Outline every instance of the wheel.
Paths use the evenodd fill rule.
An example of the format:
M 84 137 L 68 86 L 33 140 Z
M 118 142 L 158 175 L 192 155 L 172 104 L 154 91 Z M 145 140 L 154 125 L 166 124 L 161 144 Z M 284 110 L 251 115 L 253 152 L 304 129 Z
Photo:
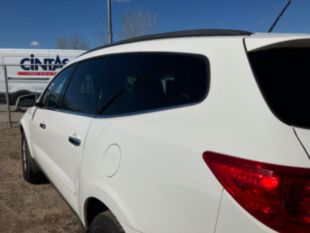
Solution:
M 88 233 L 125 233 L 121 226 L 114 215 L 109 211 L 106 211 L 96 216 L 92 222 L 90 227 Z
M 22 136 L 22 146 L 21 144 L 22 166 L 23 176 L 26 181 L 33 184 L 39 184 L 48 183 L 48 182 L 45 176 L 33 158 L 31 157 L 29 147 L 26 139 L 23 133 Z

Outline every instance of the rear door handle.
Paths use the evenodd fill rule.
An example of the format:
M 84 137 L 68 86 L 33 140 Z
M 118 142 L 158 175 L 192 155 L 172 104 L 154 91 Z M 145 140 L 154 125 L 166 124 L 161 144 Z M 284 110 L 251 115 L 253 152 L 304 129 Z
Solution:
M 42 129 L 46 129 L 46 124 L 44 123 L 40 123 L 39 125 Z
M 81 140 L 73 136 L 69 136 L 68 141 L 75 146 L 80 146 L 81 142 Z

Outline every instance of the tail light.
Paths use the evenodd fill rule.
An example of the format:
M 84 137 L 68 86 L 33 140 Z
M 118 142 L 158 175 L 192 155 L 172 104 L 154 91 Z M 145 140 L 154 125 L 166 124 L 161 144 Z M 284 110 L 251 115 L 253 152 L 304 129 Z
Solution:
M 310 169 L 275 165 L 253 161 L 237 158 L 212 152 L 205 152 L 202 157 L 206 163 L 219 181 L 231 196 L 247 211 L 257 219 L 271 228 L 279 232 L 310 233 Z

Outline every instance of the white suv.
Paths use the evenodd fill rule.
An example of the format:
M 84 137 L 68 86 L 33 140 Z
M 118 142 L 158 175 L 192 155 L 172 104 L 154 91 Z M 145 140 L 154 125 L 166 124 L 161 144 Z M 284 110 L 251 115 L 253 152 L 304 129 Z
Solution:
M 310 115 L 308 108 L 310 97 L 310 35 L 253 34 L 241 31 L 202 30 L 196 31 L 162 34 L 123 42 L 88 52 L 64 68 L 52 81 L 34 106 L 28 110 L 21 120 L 23 170 L 25 180 L 39 184 L 44 178 L 43 172 L 59 191 L 78 216 L 87 231 L 111 233 L 128 232 L 162 233 L 241 232 L 288 232 L 301 233 L 310 232 Z

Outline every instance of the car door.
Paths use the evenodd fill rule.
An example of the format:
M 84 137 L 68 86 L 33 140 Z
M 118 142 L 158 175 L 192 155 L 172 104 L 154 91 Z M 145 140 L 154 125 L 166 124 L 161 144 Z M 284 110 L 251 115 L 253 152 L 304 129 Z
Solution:
M 49 143 L 50 149 L 50 154 L 49 155 L 55 164 L 55 168 L 56 180 L 55 184 L 74 209 L 77 210 L 76 193 L 80 168 L 83 154 L 83 150 L 87 137 L 87 133 L 96 111 L 97 104 L 99 83 L 103 72 L 101 62 L 99 59 L 82 62 L 78 65 L 64 95 L 62 103 L 62 110 L 54 112 L 51 119 Z
M 50 137 L 49 129 L 53 112 L 58 109 L 60 104 L 61 96 L 64 90 L 72 72 L 75 66 L 70 66 L 58 74 L 51 82 L 47 88 L 44 93 L 40 98 L 38 106 L 35 110 L 33 116 L 30 128 L 30 134 L 31 134 L 34 156 L 45 171 L 45 167 L 48 166 L 49 146 L 49 135 Z

